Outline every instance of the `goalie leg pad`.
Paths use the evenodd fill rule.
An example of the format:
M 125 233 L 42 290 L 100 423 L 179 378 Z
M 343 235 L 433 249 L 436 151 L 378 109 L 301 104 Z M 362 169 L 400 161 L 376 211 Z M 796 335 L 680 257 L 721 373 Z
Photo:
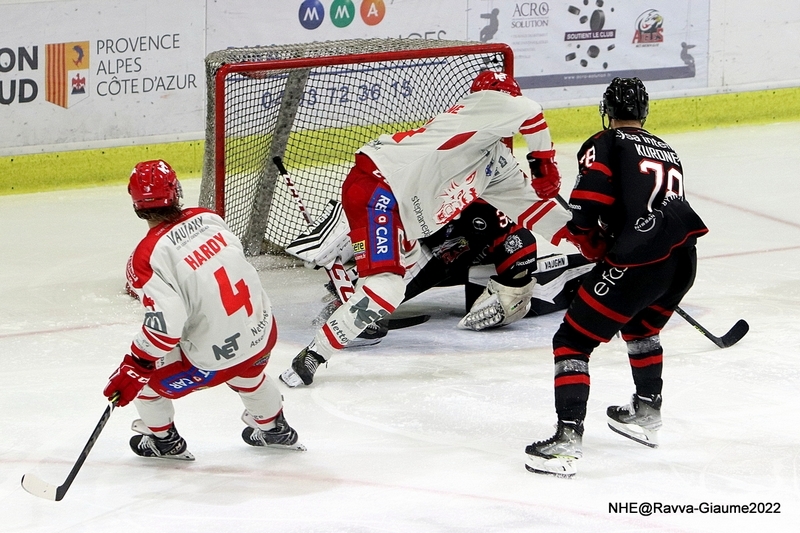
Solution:
M 327 360 L 338 350 L 348 345 L 355 339 L 369 326 L 380 320 L 388 317 L 404 299 L 405 283 L 400 275 L 389 273 L 383 273 L 374 275 L 362 277 L 353 295 L 331 315 L 315 336 L 311 348 Z
M 286 246 L 286 252 L 316 266 L 329 267 L 339 256 L 344 264 L 353 258 L 352 246 L 348 234 L 350 230 L 347 220 L 343 213 L 342 204 L 335 200 L 330 200 L 328 205 L 321 215 L 307 232 L 302 233 Z
M 491 328 L 499 327 L 510 324 L 524 317 L 530 308 L 532 295 L 536 280 L 532 279 L 525 285 L 521 287 L 508 287 L 498 282 L 495 278 L 491 278 L 483 294 L 477 299 L 468 313 L 459 323 L 458 327 L 462 329 L 471 329 L 475 331 Z

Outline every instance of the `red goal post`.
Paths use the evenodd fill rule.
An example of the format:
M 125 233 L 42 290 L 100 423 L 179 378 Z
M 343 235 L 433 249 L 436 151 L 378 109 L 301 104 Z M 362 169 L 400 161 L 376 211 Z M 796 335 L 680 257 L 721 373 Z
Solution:
M 513 75 L 513 53 L 506 44 L 398 39 L 357 39 L 263 47 L 226 49 L 209 54 L 206 59 L 207 91 L 206 140 L 200 203 L 223 216 L 244 245 L 248 255 L 279 251 L 307 226 L 271 160 L 281 156 L 312 218 L 319 215 L 330 199 L 340 199 L 340 187 L 351 166 L 356 149 L 382 134 L 416 128 L 466 95 L 472 80 L 482 70 L 502 71 Z

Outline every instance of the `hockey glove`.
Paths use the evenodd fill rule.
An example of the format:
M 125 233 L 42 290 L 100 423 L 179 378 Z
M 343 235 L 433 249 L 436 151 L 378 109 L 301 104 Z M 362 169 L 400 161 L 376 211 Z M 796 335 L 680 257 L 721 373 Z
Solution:
M 577 227 L 570 221 L 555 234 L 551 241 L 553 245 L 558 245 L 564 238 L 576 246 L 583 256 L 588 260 L 592 262 L 599 262 L 605 257 L 608 246 L 605 235 L 599 226 L 587 229 Z
M 353 258 L 352 246 L 349 237 L 349 227 L 340 202 L 331 199 L 325 210 L 308 231 L 301 234 L 286 246 L 285 251 L 290 254 L 303 260 L 308 267 L 317 268 L 323 267 L 328 268 L 332 266 L 337 257 L 341 258 L 343 264 Z
M 155 365 L 152 361 L 148 361 L 128 354 L 126 354 L 118 369 L 110 376 L 109 381 L 104 389 L 103 393 L 110 401 L 117 395 L 119 396 L 114 405 L 119 407 L 123 407 L 132 401 L 149 381 L 150 377 L 155 369 Z
M 539 197 L 543 199 L 550 199 L 556 196 L 560 190 L 561 178 L 559 171 L 554 159 L 555 152 L 553 150 L 546 152 L 532 152 L 527 155 L 527 160 L 529 164 L 532 176 L 532 186 Z
M 476 331 L 503 326 L 514 322 L 524 317 L 530 308 L 535 282 L 534 278 L 522 287 L 509 287 L 502 285 L 493 276 L 489 281 L 485 290 L 477 299 L 465 317 L 459 322 L 458 327 L 464 329 L 471 329 Z

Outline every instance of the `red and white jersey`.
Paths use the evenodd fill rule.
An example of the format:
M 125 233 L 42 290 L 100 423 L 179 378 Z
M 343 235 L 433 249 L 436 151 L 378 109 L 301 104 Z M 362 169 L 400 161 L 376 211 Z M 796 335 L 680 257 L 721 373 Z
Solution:
M 534 191 L 527 175 L 523 172 L 509 148 L 503 141 L 518 132 L 525 138 L 530 152 L 545 157 L 553 155 L 550 133 L 539 104 L 523 96 L 515 97 L 496 91 L 485 90 L 469 94 L 444 113 L 438 115 L 418 129 L 381 136 L 358 150 L 373 161 L 397 199 L 401 219 L 408 238 L 415 239 L 430 236 L 459 214 L 471 202 L 480 197 L 528 229 L 533 229 L 548 239 L 569 220 L 569 213 L 553 200 L 541 200 Z
M 160 224 L 150 230 L 131 255 L 127 267 L 128 283 L 146 309 L 143 326 L 132 341 L 131 354 L 149 360 L 161 359 L 177 346 L 196 368 L 212 371 L 229 368 L 272 348 L 276 340 L 277 330 L 274 324 L 270 302 L 255 269 L 245 258 L 241 243 L 218 214 L 202 208 L 187 208 L 177 222 Z

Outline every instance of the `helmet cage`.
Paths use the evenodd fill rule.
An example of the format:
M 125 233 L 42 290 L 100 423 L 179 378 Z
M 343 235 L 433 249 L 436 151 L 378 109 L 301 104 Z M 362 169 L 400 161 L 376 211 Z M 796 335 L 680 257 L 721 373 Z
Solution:
M 613 79 L 604 94 L 600 106 L 600 113 L 603 117 L 607 116 L 611 119 L 622 120 L 637 120 L 644 123 L 649 111 L 649 97 L 644 85 L 639 78 L 617 78 Z

